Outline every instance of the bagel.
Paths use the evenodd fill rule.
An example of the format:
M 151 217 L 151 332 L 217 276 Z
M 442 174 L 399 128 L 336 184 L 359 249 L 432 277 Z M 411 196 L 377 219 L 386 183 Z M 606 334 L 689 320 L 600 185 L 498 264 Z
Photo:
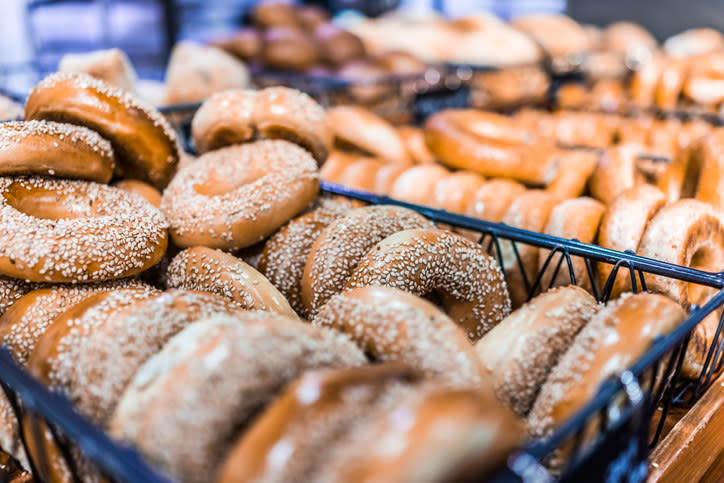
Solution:
M 493 245 L 493 253 L 501 258 L 513 309 L 519 307 L 528 300 L 529 293 L 524 282 L 524 274 L 532 289 L 539 272 L 539 248 L 525 244 L 517 243 L 506 240 L 499 240 L 500 254 L 497 255 L 497 246 Z M 517 197 L 512 203 L 503 217 L 502 222 L 513 227 L 536 232 L 543 232 L 551 212 L 558 200 L 550 194 L 541 190 L 530 190 Z M 520 265 L 516 256 L 516 249 L 520 260 Z
M 643 355 L 657 337 L 668 334 L 687 316 L 678 304 L 660 295 L 646 293 L 627 294 L 609 303 L 597 312 L 576 336 L 571 345 L 551 371 L 537 398 L 527 419 L 530 436 L 538 438 L 550 435 L 552 431 L 566 421 L 593 398 L 602 382 L 626 369 Z M 558 466 L 561 462 L 552 461 L 552 466 Z
M 345 290 L 359 287 L 382 286 L 397 288 L 418 296 L 437 299 L 451 319 L 463 328 L 470 340 L 477 341 L 511 311 L 510 299 L 502 271 L 495 260 L 477 244 L 459 235 L 447 231 L 432 229 L 408 229 L 391 235 L 380 242 L 360 261 L 346 285 Z
M 449 481 L 486 481 L 498 475 L 513 450 L 519 447 L 524 438 L 523 424 L 508 410 L 497 402 L 491 393 L 471 390 L 442 390 L 438 388 L 425 387 L 402 396 L 394 405 L 352 434 L 347 440 L 336 444 L 331 450 L 326 467 L 321 472 L 317 481 L 370 481 L 389 483 L 404 481 L 426 483 Z M 386 443 L 394 444 L 393 451 Z
M 90 282 L 124 278 L 141 272 L 156 264 L 165 253 L 168 241 L 167 224 L 161 212 L 140 198 L 115 188 L 88 182 L 29 177 L 5 178 L 0 179 L 0 274 L 38 282 Z
M 282 294 L 260 273 L 239 259 L 222 251 L 200 246 L 181 251 L 171 262 L 167 270 L 166 278 L 168 287 L 209 292 L 231 299 L 246 310 L 264 310 L 295 318 L 296 314 Z
M 360 206 L 350 201 L 331 203 L 291 220 L 278 231 L 265 243 L 264 248 L 258 263 L 258 269 L 286 298 L 295 312 L 305 317 L 309 316 L 302 300 L 301 291 L 302 280 L 307 260 L 313 244 L 324 228 L 335 220 L 344 215 L 351 209 Z
M 2 276 L 0 276 L 0 317 L 19 299 L 28 292 L 34 289 L 35 285 L 26 281 Z
M 137 371 L 146 360 L 162 349 L 168 340 L 188 325 L 218 314 L 234 315 L 243 311 L 238 305 L 223 297 L 207 293 L 179 290 L 169 290 L 115 311 L 101 324 L 93 325 L 93 329 L 85 333 L 82 338 L 69 345 L 55 372 L 65 381 L 64 388 L 66 393 L 80 412 L 102 427 L 106 427 L 123 392 Z
M 328 462 L 328 451 L 347 436 L 354 433 L 386 408 L 390 407 L 404 394 L 414 389 L 415 373 L 397 363 L 364 367 L 333 370 L 308 371 L 287 388 L 256 420 L 246 433 L 241 436 L 227 456 L 218 478 L 218 483 L 230 483 L 244 481 L 284 482 L 289 481 L 318 481 L 312 475 Z M 289 448 L 283 458 L 285 464 L 275 464 L 279 446 Z M 325 481 L 343 481 L 332 479 Z
M 160 208 L 161 202 L 161 193 L 154 187 L 139 180 L 127 179 L 114 183 L 115 187 L 124 191 L 136 194 L 140 196 L 156 208 Z
M 41 120 L 63 122 L 84 126 L 96 131 L 104 138 L 109 140 L 119 162 L 118 168 L 122 176 L 147 181 L 159 188 L 164 187 L 173 175 L 180 156 L 180 147 L 175 131 L 159 112 L 125 92 L 84 74 L 55 73 L 44 79 L 30 93 L 25 104 L 25 119 L 30 120 Z
M 389 195 L 393 187 L 397 180 L 408 168 L 406 165 L 396 164 L 383 164 L 377 171 L 373 193 L 380 195 Z
M 638 253 L 643 256 L 683 266 L 711 272 L 719 272 L 724 265 L 724 225 L 722 225 L 720 214 L 709 205 L 697 200 L 685 199 L 670 204 L 660 209 L 649 222 L 638 247 Z M 681 304 L 688 310 L 692 304 L 703 305 L 717 291 L 713 288 L 651 274 L 646 274 L 645 279 L 648 290 L 664 294 Z M 684 377 L 698 378 L 716 334 L 719 322 L 719 311 L 715 311 L 696 327 L 692 334 L 682 370 Z
M 103 81 L 110 85 L 118 87 L 131 93 L 135 92 L 136 84 L 136 74 L 127 55 L 121 50 L 116 48 L 105 50 L 99 50 L 87 53 L 67 54 L 62 57 L 58 66 L 58 72 L 79 73 L 84 73 Z
M 430 164 L 435 162 L 435 158 L 426 145 L 423 129 L 412 126 L 401 126 L 397 128 L 397 133 L 405 148 L 410 159 L 416 164 Z
M 431 222 L 414 211 L 393 206 L 377 205 L 353 210 L 333 222 L 324 229 L 312 246 L 306 264 L 302 281 L 302 300 L 309 314 L 313 316 L 332 296 L 342 291 L 361 259 L 379 242 L 393 233 L 410 228 L 428 228 L 434 226 Z
M 515 181 L 503 178 L 495 178 L 497 179 L 488 180 L 474 193 L 466 210 L 466 215 L 497 223 L 501 221 L 514 200 L 525 191 L 525 187 L 519 183 Z
M 529 144 L 533 139 L 525 143 L 515 143 L 505 134 L 491 133 L 478 128 L 467 120 L 469 113 L 465 111 L 445 110 L 436 113 L 429 117 L 425 124 L 425 138 L 428 148 L 438 160 L 449 167 L 472 170 L 484 176 L 512 178 L 522 182 L 538 185 L 544 185 L 550 182 L 553 178 L 558 160 L 558 150 L 543 143 Z M 517 136 L 527 138 L 524 134 Z
M 158 291 L 143 287 L 100 292 L 84 299 L 72 306 L 53 321 L 38 340 L 35 348 L 28 361 L 27 367 L 29 372 L 52 390 L 63 392 L 68 383 L 62 368 L 69 350 L 88 333 L 92 331 L 115 311 L 151 296 Z M 45 421 L 31 413 L 23 415 L 23 429 L 30 455 L 36 465 L 38 472 L 37 476 L 45 481 L 70 481 L 70 470 Z M 82 479 L 92 479 L 96 471 L 76 447 L 72 446 L 70 452 Z
M 346 63 L 356 59 L 364 57 L 366 54 L 365 47 L 361 39 L 354 34 L 329 22 L 318 24 L 314 30 L 314 40 L 319 51 L 319 59 L 324 63 L 336 67 L 341 66 Z
M 368 192 L 375 192 L 377 185 L 377 179 L 379 171 L 385 164 L 376 158 L 372 158 L 360 157 L 349 165 L 338 179 L 338 183 L 351 188 Z
M 464 332 L 448 317 L 430 302 L 397 289 L 386 287 L 363 287 L 349 290 L 334 296 L 319 310 L 313 322 L 317 326 L 333 328 L 348 335 L 370 359 L 380 362 L 399 361 L 412 367 L 443 384 L 460 388 L 478 387 L 481 383 L 481 366 L 471 344 Z
M 475 194 L 485 182 L 484 178 L 474 172 L 466 171 L 458 171 L 438 181 L 435 186 L 432 200 L 428 204 L 452 213 L 464 214 L 472 199 Z
M 636 157 L 641 150 L 640 146 L 632 144 L 626 144 L 609 148 L 602 154 L 589 182 L 589 188 L 591 196 L 605 204 L 609 204 L 623 192 L 645 182 L 644 177 L 636 168 Z
M 192 483 L 213 480 L 220 466 L 238 434 L 251 422 L 251 418 L 270 401 L 283 387 L 308 369 L 359 366 L 365 363 L 364 356 L 349 339 L 332 331 L 316 328 L 279 315 L 248 312 L 232 316 L 217 316 L 193 323 L 177 334 L 155 355 L 142 366 L 124 393 L 110 423 L 110 435 L 122 441 L 134 444 L 145 458 L 179 481 Z
M 145 286 L 140 282 L 126 279 L 110 282 L 72 286 L 49 286 L 29 291 L 17 300 L 0 319 L 0 344 L 8 348 L 18 364 L 25 366 L 38 341 L 49 327 L 55 318 L 74 305 L 97 293 L 120 288 Z M 21 462 L 28 469 L 27 457 L 21 443 L 16 416 L 4 394 L 0 394 L 0 447 Z
M 48 121 L 20 121 L 0 124 L 0 175 L 35 175 L 56 176 L 62 178 L 72 178 L 107 183 L 111 179 L 115 164 L 115 156 L 110 143 L 95 132 L 83 127 Z
M 483 366 L 485 376 L 491 378 L 496 397 L 519 416 L 525 416 L 530 410 L 549 373 L 560 357 L 568 348 L 576 335 L 598 310 L 596 301 L 587 291 L 572 285 L 552 289 L 536 297 L 509 315 L 475 344 L 475 350 Z
M 597 154 L 581 150 L 576 150 L 571 152 L 567 152 L 561 155 L 555 176 L 551 182 L 545 189 L 555 196 L 562 199 L 575 198 L 581 196 L 584 192 L 588 182 L 597 166 L 599 157 Z
M 655 92 L 655 102 L 657 107 L 665 109 L 671 109 L 677 106 L 680 96 L 682 92 L 688 69 L 685 61 L 672 58 L 668 58 L 661 71 Z
M 195 103 L 200 102 L 215 93 L 230 89 L 237 89 L 249 87 L 251 81 L 249 71 L 245 65 L 233 56 L 221 49 L 213 46 L 200 45 L 190 41 L 176 42 L 171 52 L 166 72 L 166 88 L 164 103 L 168 105 L 183 103 Z
M 393 162 L 405 164 L 412 164 L 406 148 L 394 127 L 382 118 L 361 107 L 352 105 L 334 107 L 328 111 L 329 122 L 335 138 L 346 146 L 351 146 L 364 153 Z
M 278 26 L 264 31 L 261 58 L 265 65 L 274 69 L 289 71 L 303 71 L 313 66 L 318 59 L 318 53 L 313 37 L 299 28 Z
M 598 236 L 598 244 L 603 247 L 619 251 L 636 251 L 649 221 L 666 202 L 664 194 L 654 186 L 648 185 L 640 185 L 624 192 L 615 199 L 607 208 L 602 218 Z M 611 289 L 610 298 L 614 298 L 623 293 L 632 290 L 629 266 L 621 264 Z M 603 290 L 613 268 L 610 264 L 598 263 L 598 270 L 599 287 Z
M 429 205 L 433 198 L 435 188 L 438 182 L 450 175 L 450 171 L 438 164 L 427 164 L 412 167 L 402 172 L 393 183 L 389 194 L 391 198 L 421 205 Z
M 602 203 L 587 197 L 566 200 L 556 205 L 551 211 L 544 229 L 544 234 L 566 239 L 575 239 L 583 243 L 593 243 L 596 237 L 601 220 L 606 208 Z M 554 274 L 559 254 L 553 256 L 541 278 L 541 288 L 546 289 L 566 285 L 573 283 L 566 260 L 564 259 L 555 275 Z M 576 284 L 586 290 L 592 291 L 593 273 L 589 275 L 584 258 L 571 257 L 571 266 Z M 539 271 L 543 271 L 545 263 L 549 256 L 550 251 L 541 248 L 539 258 Z
M 260 31 L 253 27 L 242 27 L 229 36 L 214 41 L 212 45 L 220 48 L 242 60 L 255 60 L 260 56 L 262 47 L 262 37 Z
M 318 175 L 316 163 L 309 153 L 294 144 L 279 140 L 266 140 L 243 145 L 231 146 L 205 154 L 192 164 L 178 172 L 163 194 L 161 208 L 169 221 L 171 237 L 176 245 L 180 247 L 203 245 L 215 248 L 239 249 L 249 246 L 263 239 L 310 204 L 318 192 Z
M 323 108 L 305 93 L 285 87 L 271 87 L 259 91 L 245 90 L 233 90 L 217 93 L 204 102 L 194 116 L 192 123 L 192 136 L 197 152 L 202 153 L 235 144 L 249 141 L 257 137 L 272 139 L 284 139 L 298 144 L 308 150 L 321 166 L 326 159 L 332 146 L 332 137 L 327 116 Z
M 724 130 L 716 129 L 701 143 L 700 149 L 701 153 L 701 163 L 695 195 L 696 199 L 710 204 L 718 210 L 724 211 L 724 166 L 722 162 L 722 155 L 724 152 Z
M 16 362 L 21 365 L 26 365 L 39 339 L 58 316 L 76 304 L 98 293 L 127 288 L 138 289 L 151 289 L 142 282 L 130 279 L 123 279 L 109 282 L 93 283 L 78 285 L 50 285 L 30 291 L 17 300 L 0 319 L 0 343 L 9 348 Z
M 325 181 L 337 184 L 341 184 L 339 181 L 345 172 L 348 166 L 359 159 L 359 156 L 353 155 L 343 151 L 334 149 L 330 154 L 324 165 L 320 169 L 320 178 Z
M 409 481 L 428 483 L 443 481 L 484 481 L 495 477 L 505 465 L 507 459 L 524 439 L 523 425 L 490 395 L 471 390 L 451 391 L 429 390 L 421 394 L 410 394 L 367 427 L 361 429 L 362 434 L 354 436 L 351 444 L 343 445 L 330 458 L 331 468 L 323 473 L 319 481 L 374 481 L 382 483 Z M 395 451 L 390 451 L 378 442 L 396 442 Z M 399 416 L 405 414 L 404 422 Z

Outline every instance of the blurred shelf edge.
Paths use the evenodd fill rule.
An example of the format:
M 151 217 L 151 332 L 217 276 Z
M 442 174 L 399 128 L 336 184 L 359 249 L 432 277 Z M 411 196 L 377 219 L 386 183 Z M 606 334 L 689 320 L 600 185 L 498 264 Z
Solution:
M 673 427 L 652 451 L 649 463 L 649 481 L 668 483 L 696 481 L 711 482 L 721 482 L 724 476 L 724 375 L 721 375 L 703 395 L 696 404 L 683 414 L 675 412 L 669 415 Z M 681 418 L 673 424 L 677 417 Z

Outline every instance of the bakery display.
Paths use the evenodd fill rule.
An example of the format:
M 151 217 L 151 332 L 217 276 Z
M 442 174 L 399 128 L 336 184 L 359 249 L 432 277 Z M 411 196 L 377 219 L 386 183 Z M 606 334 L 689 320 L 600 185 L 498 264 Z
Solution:
M 111 481 L 98 462 L 123 446 L 175 481 L 481 481 L 507 471 L 557 477 L 604 441 L 612 428 L 633 414 L 660 417 L 664 436 L 671 428 L 669 405 L 697 397 L 721 371 L 720 307 L 703 316 L 697 309 L 717 296 L 724 254 L 719 129 L 692 108 L 716 108 L 722 38 L 715 30 L 692 30 L 659 44 L 643 27 L 626 21 L 594 28 L 560 15 L 534 15 L 505 22 L 484 13 L 453 19 L 392 15 L 373 20 L 333 20 L 319 8 L 266 0 L 250 10 L 249 24 L 231 36 L 205 45 L 181 42 L 172 50 L 159 109 L 142 100 L 145 86 L 119 49 L 69 56 L 28 94 L 23 119 L 0 123 L 0 341 L 22 372 L 67 399 L 84 421 L 103 432 L 78 439 L 10 391 L 0 393 L 0 480 L 35 478 L 41 481 Z M 381 115 L 379 108 L 404 97 L 424 101 L 405 81 L 425 73 L 427 83 L 471 90 L 463 105 L 426 107 L 416 119 Z M 258 72 L 325 80 L 308 94 L 287 85 L 251 84 Z M 548 81 L 573 71 L 583 81 L 562 85 L 548 103 Z M 436 78 L 428 64 L 447 64 L 457 77 Z M 566 423 L 592 404 L 599 405 L 573 429 Z M 343 96 L 324 82 L 344 82 Z M 555 433 L 557 445 L 540 450 Z M 189 122 L 180 124 L 181 103 Z M 111 438 L 97 447 L 98 434 Z

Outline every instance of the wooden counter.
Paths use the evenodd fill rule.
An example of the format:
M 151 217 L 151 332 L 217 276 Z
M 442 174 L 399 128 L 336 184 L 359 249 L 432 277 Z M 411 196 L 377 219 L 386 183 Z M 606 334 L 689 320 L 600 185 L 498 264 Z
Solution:
M 673 483 L 701 481 L 712 482 L 724 482 L 724 375 L 721 375 L 707 390 L 699 401 L 685 413 L 679 419 L 664 438 L 654 449 L 650 458 L 649 469 L 649 481 L 669 482 Z M 675 418 L 677 413 L 673 411 Z

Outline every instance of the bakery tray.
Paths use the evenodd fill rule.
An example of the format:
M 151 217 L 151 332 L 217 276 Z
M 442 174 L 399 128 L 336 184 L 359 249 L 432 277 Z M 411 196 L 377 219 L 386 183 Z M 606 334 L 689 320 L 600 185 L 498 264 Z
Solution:
M 722 368 L 722 320 L 709 352 L 709 357 L 697 380 L 687 381 L 678 375 L 691 331 L 710 313 L 724 305 L 724 290 L 720 292 L 702 307 L 693 307 L 687 319 L 668 335 L 657 339 L 643 357 L 616 378 L 612 378 L 601 385 L 595 397 L 573 417 L 546 439 L 530 441 L 509 457 L 507 466 L 496 476 L 496 481 L 542 482 L 555 480 L 572 481 L 585 477 L 585 481 L 642 481 L 646 478 L 650 449 L 659 438 L 666 415 L 672 406 L 691 404 L 700 396 Z M 567 270 L 573 283 L 582 283 L 575 278 L 571 260 L 578 257 L 585 261 L 595 297 L 600 301 L 607 301 L 614 275 L 620 270 L 628 271 L 635 291 L 646 290 L 644 274 L 654 274 L 720 289 L 724 286 L 724 275 L 696 270 L 638 256 L 631 252 L 619 252 L 572 240 L 568 240 L 407 203 L 322 182 L 322 192 L 358 199 L 371 204 L 393 204 L 414 210 L 434 221 L 452 228 L 480 233 L 479 242 L 488 248 L 497 247 L 504 241 L 512 243 L 518 268 L 522 267 L 517 248 L 526 245 L 551 250 L 542 270 Z M 46 421 L 70 468 L 74 468 L 71 447 L 76 445 L 113 482 L 170 482 L 164 475 L 144 462 L 137 452 L 114 441 L 76 412 L 66 397 L 51 392 L 15 363 L 7 348 L 0 350 L 0 384 L 11 402 L 16 416 L 29 411 Z M 565 470 L 554 478 L 544 465 L 546 458 L 559 448 L 565 448 L 570 454 Z M 599 262 L 615 266 L 608 283 L 598 288 L 593 272 L 593 264 Z M 532 280 L 522 277 L 531 295 L 542 281 L 540 272 Z M 659 423 L 652 425 L 652 417 L 656 412 Z M 21 426 L 24 418 L 17 418 Z

